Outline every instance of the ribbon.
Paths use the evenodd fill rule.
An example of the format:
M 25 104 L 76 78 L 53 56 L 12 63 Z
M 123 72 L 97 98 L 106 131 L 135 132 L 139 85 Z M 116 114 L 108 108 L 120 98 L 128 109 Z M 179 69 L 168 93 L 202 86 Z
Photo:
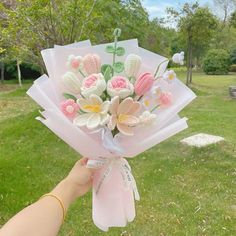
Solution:
M 107 181 L 108 181 L 114 166 L 118 167 L 122 176 L 123 181 L 125 189 L 132 189 L 134 194 L 135 200 L 140 200 L 140 195 L 139 195 L 137 187 L 136 182 L 132 174 L 130 166 L 125 158 L 119 157 L 106 158 L 100 157 L 100 158 L 95 160 L 95 159 L 88 160 L 87 164 L 87 168 L 91 168 L 98 169 L 102 167 L 107 166 L 100 179 L 99 180 L 95 190 L 95 191 L 98 195 L 102 185 Z
M 132 174 L 131 169 L 131 168 L 128 162 L 125 158 L 121 157 L 124 152 L 122 148 L 114 138 L 111 132 L 108 128 L 102 128 L 97 130 L 96 130 L 91 133 L 97 133 L 101 132 L 101 137 L 103 146 L 112 154 L 112 157 L 100 157 L 97 159 L 92 159 L 88 160 L 87 164 L 87 168 L 99 169 L 102 167 L 107 166 L 100 179 L 99 180 L 95 190 L 96 194 L 98 194 L 100 190 L 102 185 L 107 181 L 108 181 L 111 174 L 112 170 L 115 166 L 118 167 L 123 179 L 124 186 L 126 189 L 130 189 L 130 187 L 133 191 L 135 200 L 140 200 L 140 196 L 137 187 L 136 182 Z
M 117 141 L 113 138 L 113 136 L 111 132 L 107 127 L 105 128 L 103 127 L 89 133 L 90 134 L 101 133 L 102 144 L 104 148 L 108 150 L 111 154 L 122 156 L 124 152 L 124 150 L 120 146 Z

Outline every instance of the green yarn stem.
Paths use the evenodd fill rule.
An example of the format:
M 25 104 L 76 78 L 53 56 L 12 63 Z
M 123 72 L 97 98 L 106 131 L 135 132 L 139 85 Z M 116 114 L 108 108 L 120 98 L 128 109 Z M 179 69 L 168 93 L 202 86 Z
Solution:
M 136 100 L 139 101 L 143 98 L 143 95 L 142 95 Z
M 151 113 L 160 106 L 159 104 L 153 108 L 150 112 Z
M 113 60 L 113 67 L 116 62 L 116 54 L 117 46 L 118 38 L 120 37 L 121 33 L 121 29 L 117 28 L 116 28 L 113 33 L 114 37 L 114 45 Z M 112 74 L 114 75 L 114 69 Z
M 117 43 L 118 40 L 116 36 L 115 35 L 114 46 L 114 50 L 115 48 L 113 55 L 113 67 L 114 65 L 116 61 L 115 62 L 116 58 L 116 55 Z
M 79 69 L 79 73 L 85 78 L 86 77 L 84 73 Z
M 164 63 L 169 61 L 169 59 L 162 61 L 158 66 L 154 75 L 154 78 L 156 78 L 156 77 L 161 65 Z

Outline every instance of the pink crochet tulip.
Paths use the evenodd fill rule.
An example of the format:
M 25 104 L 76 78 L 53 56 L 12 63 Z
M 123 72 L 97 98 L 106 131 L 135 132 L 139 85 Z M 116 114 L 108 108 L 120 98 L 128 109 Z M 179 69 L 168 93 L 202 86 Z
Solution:
M 61 110 L 67 117 L 71 118 L 75 117 L 76 114 L 79 109 L 79 105 L 72 99 L 68 99 L 65 101 L 61 102 Z
M 171 93 L 169 92 L 162 92 L 159 97 L 159 101 L 161 105 L 162 106 L 166 107 L 171 105 L 173 101 L 173 97 Z
M 134 87 L 135 92 L 138 96 L 142 96 L 143 95 L 150 90 L 153 85 L 155 77 L 149 73 L 145 73 L 136 80 Z
M 83 63 L 84 69 L 88 75 L 95 74 L 99 73 L 101 69 L 101 58 L 96 54 L 87 54 L 83 59 Z

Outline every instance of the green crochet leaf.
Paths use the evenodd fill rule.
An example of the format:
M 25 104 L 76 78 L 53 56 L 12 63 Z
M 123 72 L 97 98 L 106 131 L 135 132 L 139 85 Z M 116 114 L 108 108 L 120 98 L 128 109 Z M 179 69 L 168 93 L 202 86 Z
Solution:
M 110 80 L 113 74 L 113 69 L 109 64 L 106 68 L 104 75 L 104 77 L 106 81 Z
M 67 99 L 73 99 L 75 102 L 77 99 L 74 95 L 67 93 L 63 93 L 63 96 Z
M 125 53 L 125 48 L 122 47 L 118 47 L 116 50 L 116 55 L 119 56 L 123 56 Z
M 120 73 L 123 72 L 124 68 L 124 63 L 122 62 L 116 62 L 113 66 L 113 68 L 116 73 Z
M 113 73 L 113 69 L 111 65 L 107 64 L 103 64 L 105 65 L 102 65 L 101 70 L 102 73 L 105 78 L 106 73 L 110 72 L 109 71 L 109 69 L 107 72 L 107 68 L 111 68 L 110 69 L 111 72 L 109 73 Z
M 114 53 L 115 51 L 115 50 L 114 46 L 110 45 L 109 45 L 107 46 L 106 47 L 106 52 L 109 53 Z

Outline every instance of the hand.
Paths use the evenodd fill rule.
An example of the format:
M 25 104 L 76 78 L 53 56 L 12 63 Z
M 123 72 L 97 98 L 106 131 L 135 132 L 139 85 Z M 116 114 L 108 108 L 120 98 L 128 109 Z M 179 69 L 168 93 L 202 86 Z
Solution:
M 62 199 L 64 203 L 66 208 L 68 208 L 71 202 L 72 202 L 77 198 L 83 195 L 88 192 L 92 185 L 92 181 L 94 169 L 85 168 L 88 160 L 87 158 L 83 158 L 76 162 L 76 163 L 66 178 L 59 183 L 52 191 L 52 193 L 56 195 Z
M 87 165 L 88 158 L 83 158 L 76 162 L 76 163 L 68 175 L 65 180 L 66 181 L 74 188 L 75 192 L 75 198 L 79 197 L 87 193 L 91 187 L 92 185 L 93 174 L 94 170 L 92 169 L 86 168 L 86 163 Z

